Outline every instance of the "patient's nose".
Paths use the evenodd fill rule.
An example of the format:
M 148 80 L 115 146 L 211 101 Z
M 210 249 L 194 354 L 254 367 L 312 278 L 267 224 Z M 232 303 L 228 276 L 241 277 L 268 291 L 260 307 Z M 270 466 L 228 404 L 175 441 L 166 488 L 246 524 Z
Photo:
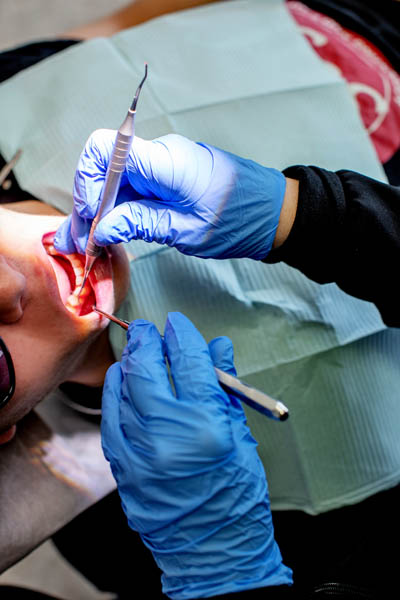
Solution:
M 26 279 L 20 272 L 8 264 L 4 257 L 0 256 L 0 322 L 5 323 L 12 323 L 18 320 L 22 317 L 23 311 L 21 302 L 26 284 Z

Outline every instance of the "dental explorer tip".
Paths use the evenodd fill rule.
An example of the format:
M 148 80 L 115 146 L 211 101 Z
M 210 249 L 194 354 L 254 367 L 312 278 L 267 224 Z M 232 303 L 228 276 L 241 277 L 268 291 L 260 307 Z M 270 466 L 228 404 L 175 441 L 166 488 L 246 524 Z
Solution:
M 134 112 L 136 111 L 136 107 L 139 97 L 141 89 L 147 77 L 148 71 L 148 64 L 149 63 L 145 62 L 145 73 L 137 89 L 131 106 L 130 111 Z
M 81 294 L 83 289 L 86 282 L 87 281 L 88 273 L 85 273 L 84 276 L 81 287 L 77 295 L 77 298 L 79 298 L 80 294 Z

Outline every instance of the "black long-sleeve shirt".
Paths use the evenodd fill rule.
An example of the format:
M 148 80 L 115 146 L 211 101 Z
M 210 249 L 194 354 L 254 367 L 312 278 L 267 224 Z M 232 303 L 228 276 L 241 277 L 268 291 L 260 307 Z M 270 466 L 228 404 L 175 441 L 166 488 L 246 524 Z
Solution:
M 345 292 L 376 304 L 387 326 L 400 327 L 400 295 L 396 274 L 400 259 L 400 188 L 382 183 L 355 172 L 342 170 L 335 173 L 316 167 L 293 166 L 284 171 L 285 176 L 300 180 L 298 209 L 293 227 L 287 239 L 283 245 L 269 254 L 264 262 L 273 263 L 282 261 L 298 269 L 311 279 L 319 283 L 336 282 Z

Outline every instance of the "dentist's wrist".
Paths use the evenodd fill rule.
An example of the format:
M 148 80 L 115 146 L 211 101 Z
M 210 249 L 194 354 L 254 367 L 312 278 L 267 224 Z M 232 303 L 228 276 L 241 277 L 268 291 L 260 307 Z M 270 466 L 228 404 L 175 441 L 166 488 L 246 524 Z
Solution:
M 281 246 L 286 240 L 292 228 L 296 215 L 298 202 L 299 186 L 299 181 L 291 178 L 286 178 L 286 188 L 278 225 L 272 248 L 275 249 Z
M 202 536 L 195 540 L 188 540 L 187 536 L 180 548 L 176 544 L 176 538 L 170 548 L 157 549 L 151 540 L 151 536 L 141 536 L 144 543 L 151 551 L 158 566 L 163 573 L 162 580 L 164 593 L 174 600 L 184 600 L 213 596 L 220 596 L 253 589 L 286 586 L 291 586 L 293 582 L 292 570 L 283 563 L 281 553 L 274 536 L 270 513 L 265 512 L 266 501 L 257 505 L 240 519 L 242 527 L 238 527 L 239 522 L 234 519 L 214 532 L 204 530 Z M 182 532 L 187 529 L 183 525 Z

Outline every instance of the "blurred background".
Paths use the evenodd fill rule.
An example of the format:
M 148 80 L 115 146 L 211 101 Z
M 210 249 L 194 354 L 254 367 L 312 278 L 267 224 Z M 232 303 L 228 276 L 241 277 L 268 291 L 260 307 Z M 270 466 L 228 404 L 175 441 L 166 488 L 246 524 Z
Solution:
M 127 0 L 75 0 L 19 0 L 0 0 L 0 50 L 2 50 L 31 41 L 54 37 L 66 31 L 107 15 L 132 2 Z

